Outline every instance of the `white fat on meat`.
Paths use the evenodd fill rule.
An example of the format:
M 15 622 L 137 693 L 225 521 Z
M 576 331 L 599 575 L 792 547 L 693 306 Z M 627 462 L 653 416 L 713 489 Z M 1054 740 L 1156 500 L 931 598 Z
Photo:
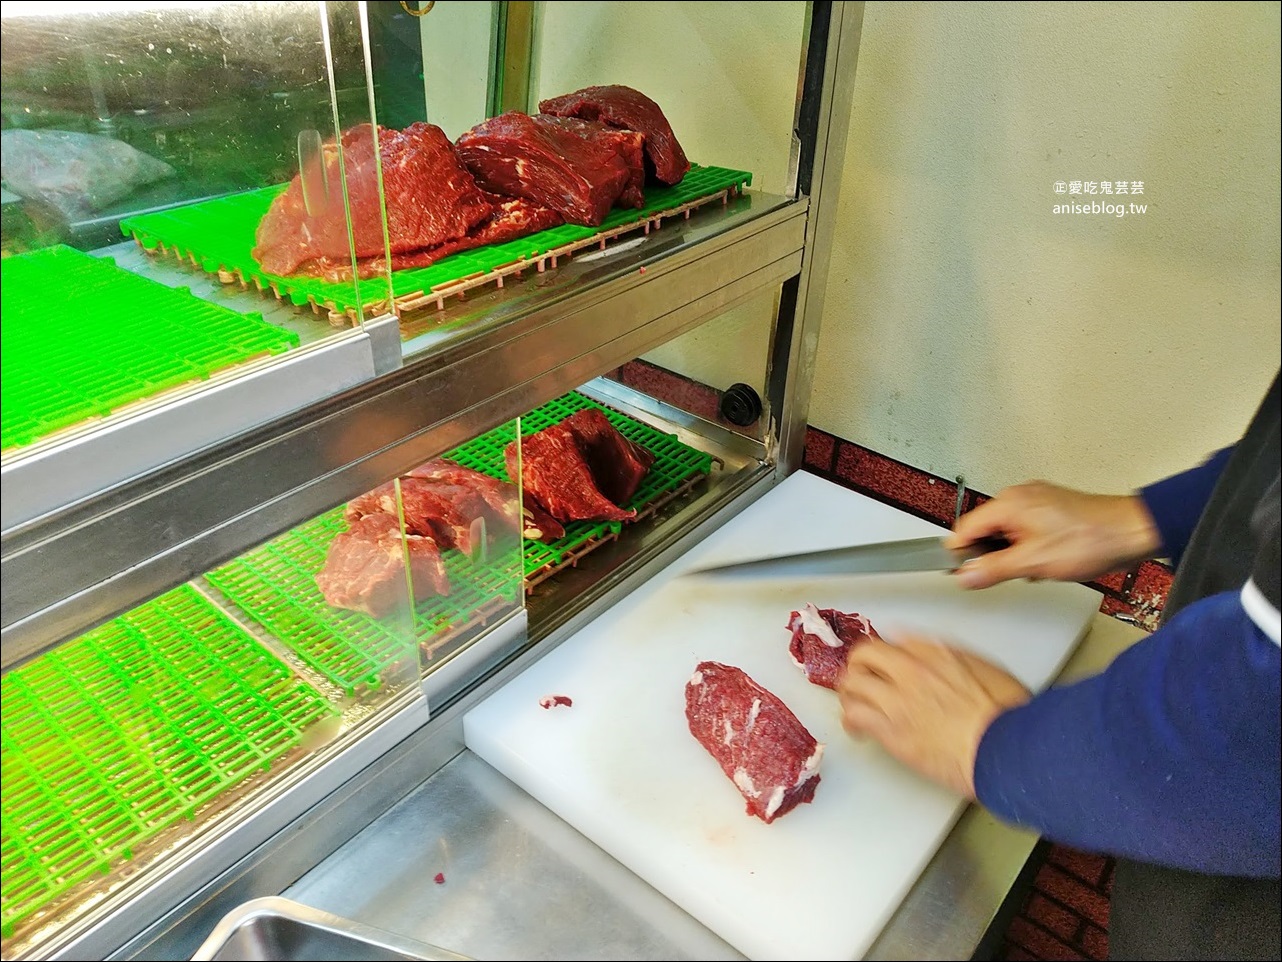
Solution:
M 841 648 L 843 643 L 829 623 L 821 615 L 818 608 L 813 604 L 807 603 L 799 613 L 799 622 L 803 632 L 815 636 L 828 646 L 835 648 Z

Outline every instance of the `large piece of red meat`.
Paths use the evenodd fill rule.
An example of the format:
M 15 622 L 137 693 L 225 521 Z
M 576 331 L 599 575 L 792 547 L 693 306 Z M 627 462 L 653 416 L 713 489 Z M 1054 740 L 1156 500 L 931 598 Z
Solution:
M 810 683 L 834 690 L 845 668 L 849 652 L 858 644 L 880 637 L 867 618 L 856 613 L 845 613 L 835 609 L 819 609 L 812 604 L 806 604 L 801 611 L 792 611 L 787 628 L 791 634 L 789 652 L 795 664 L 805 672 Z
M 562 224 L 564 220 L 554 211 L 523 198 L 505 197 L 483 192 L 495 210 L 491 217 L 477 225 L 465 236 L 428 249 L 392 254 L 390 266 L 392 270 L 426 267 L 451 254 L 487 245 L 507 242 Z M 351 257 L 345 259 L 321 258 L 304 265 L 305 269 L 329 281 L 344 281 L 352 278 Z M 381 256 L 357 259 L 357 277 L 366 278 L 385 273 L 385 258 Z
M 597 488 L 611 501 L 623 506 L 634 496 L 655 461 L 654 453 L 626 438 L 600 409 L 590 407 L 575 413 L 561 423 L 571 428 L 588 463 Z
M 779 698 L 761 686 L 739 668 L 712 661 L 704 661 L 700 662 L 685 688 L 687 722 L 692 735 L 709 752 L 744 797 L 748 813 L 770 823 L 802 803 L 810 802 L 820 781 L 819 769 L 824 748 Z
M 467 236 L 473 228 L 493 218 L 494 210 L 440 128 L 420 121 L 401 131 L 379 127 L 377 133 L 387 214 L 387 233 L 392 254 L 431 249 Z M 330 192 L 322 210 L 307 210 L 300 173 L 272 203 L 257 230 L 253 256 L 268 274 L 287 275 L 303 269 L 315 274 L 351 272 L 348 227 L 342 197 L 337 146 L 330 142 L 322 150 L 325 176 Z M 352 239 L 357 257 L 378 260 L 385 254 L 374 140 L 369 124 L 352 127 L 342 135 L 343 169 L 352 217 Z
M 404 606 L 407 599 L 405 558 L 408 553 L 414 598 L 418 601 L 436 595 L 449 595 L 450 589 L 448 578 L 437 546 L 433 538 L 417 535 L 407 535 L 403 546 L 399 526 L 394 515 L 375 513 L 356 520 L 347 531 L 338 534 L 330 544 L 324 567 L 314 578 L 327 602 L 333 606 L 362 612 L 381 618 Z
M 527 199 L 554 210 L 569 223 L 592 226 L 599 225 L 631 180 L 630 167 L 615 144 L 585 138 L 549 118 L 540 119 L 514 110 L 483 122 L 460 136 L 454 145 L 458 155 L 482 187 L 494 193 Z
M 529 502 L 521 506 L 518 486 L 445 459 L 435 459 L 410 470 L 408 477 L 431 481 L 448 491 L 458 490 L 461 497 L 466 497 L 468 489 L 478 495 L 489 507 L 493 523 L 512 531 L 520 530 L 525 539 L 551 541 L 564 536 L 564 527 L 536 504 Z
M 441 548 L 455 548 L 471 556 L 478 546 L 477 538 L 481 529 L 475 522 L 490 513 L 488 506 L 474 490 L 461 488 L 446 491 L 429 481 L 410 477 L 400 478 L 401 504 L 406 531 L 411 534 L 432 537 Z M 389 482 L 347 503 L 344 515 L 349 522 L 374 514 L 384 514 L 397 518 L 397 511 L 395 482 Z
M 558 521 L 595 520 L 624 521 L 636 517 L 636 511 L 622 507 L 635 493 L 654 461 L 654 455 L 645 448 L 626 439 L 598 408 L 586 408 L 547 428 L 522 438 L 519 454 L 514 441 L 505 451 L 507 469 L 511 479 L 520 476 L 525 495 L 533 499 Z
M 629 169 L 629 177 L 616 203 L 619 208 L 644 208 L 644 188 L 646 175 L 644 145 L 646 139 L 638 132 L 616 128 L 599 122 L 584 120 L 579 118 L 550 115 L 537 115 L 533 120 L 542 125 L 553 125 L 582 139 L 617 151 Z
M 653 167 L 656 179 L 665 184 L 673 185 L 681 181 L 690 168 L 690 164 L 667 119 L 657 104 L 647 96 L 632 88 L 620 85 L 589 86 L 572 93 L 540 101 L 539 110 L 545 114 L 575 117 L 637 132 L 644 136 L 646 156 Z

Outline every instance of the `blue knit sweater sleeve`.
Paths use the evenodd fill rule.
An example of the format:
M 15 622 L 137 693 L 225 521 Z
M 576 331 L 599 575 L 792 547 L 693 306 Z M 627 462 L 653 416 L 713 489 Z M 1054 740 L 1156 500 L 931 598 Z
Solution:
M 1201 599 L 1181 611 L 1167 624 L 1119 656 L 1106 672 L 1077 684 L 1046 690 L 1027 704 L 997 718 L 982 739 L 974 769 L 978 800 L 1001 818 L 1028 827 L 1062 843 L 1202 872 L 1278 877 L 1280 860 L 1280 679 L 1282 671 L 1279 648 L 1248 616 L 1237 593 L 1228 592 Z
M 1173 566 L 1177 566 L 1216 484 L 1233 450 L 1232 446 L 1219 450 L 1199 466 L 1151 484 L 1139 492 L 1155 522 L 1162 537 L 1164 554 L 1169 557 Z

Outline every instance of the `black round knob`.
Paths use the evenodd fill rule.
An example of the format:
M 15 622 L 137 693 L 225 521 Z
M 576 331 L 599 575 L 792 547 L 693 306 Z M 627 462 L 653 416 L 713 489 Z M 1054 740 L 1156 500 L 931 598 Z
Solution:
M 755 389 L 744 383 L 735 383 L 724 392 L 720 400 L 719 409 L 721 416 L 726 420 L 736 425 L 746 427 L 756 422 L 761 416 L 763 409 L 761 398 Z

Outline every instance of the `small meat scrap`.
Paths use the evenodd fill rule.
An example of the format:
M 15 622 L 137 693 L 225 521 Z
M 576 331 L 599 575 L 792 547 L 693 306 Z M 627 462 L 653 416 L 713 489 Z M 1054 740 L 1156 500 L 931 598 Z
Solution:
M 572 707 L 573 703 L 572 699 L 568 696 L 562 695 L 546 695 L 539 699 L 540 708 L 547 709 L 561 706 L 568 707 Z
M 467 236 L 473 228 L 491 220 L 496 213 L 440 128 L 420 121 L 401 131 L 380 127 L 375 131 L 367 124 L 355 126 L 341 134 L 342 164 L 340 172 L 339 145 L 331 142 L 321 147 L 325 182 L 332 186 L 329 198 L 305 197 L 300 174 L 271 203 L 257 229 L 252 255 L 269 274 L 286 275 L 300 271 L 316 274 L 351 272 L 352 244 L 357 258 L 379 263 L 389 244 L 391 255 L 430 249 Z M 345 205 L 339 185 L 344 184 L 349 204 Z M 386 241 L 384 232 L 383 197 L 386 201 Z M 378 172 L 381 158 L 382 188 L 381 197 Z M 347 210 L 351 211 L 350 236 Z
M 792 617 L 788 618 L 788 631 L 792 631 L 792 639 L 788 645 L 788 652 L 796 665 L 814 685 L 835 689 L 846 667 L 846 658 L 854 646 L 875 637 L 882 637 L 863 614 L 840 612 L 835 608 L 815 608 L 813 604 L 807 604 L 798 612 L 792 612 Z
M 806 604 L 801 611 L 793 611 L 787 627 L 791 634 L 789 652 L 795 664 L 805 672 L 809 682 L 834 690 L 844 670 L 850 650 L 859 643 L 880 637 L 867 618 L 856 613 L 846 613 L 833 609 L 818 609 L 812 604 Z
M 520 474 L 525 494 L 560 523 L 582 520 L 626 521 L 635 517 L 636 512 L 622 507 L 636 492 L 656 459 L 650 451 L 624 437 L 601 410 L 588 407 L 547 428 L 522 438 L 520 451 L 514 441 L 504 450 L 508 473 L 513 480 Z
M 407 599 L 405 556 L 409 557 L 411 579 L 415 600 L 450 593 L 450 585 L 437 545 L 431 537 L 407 535 L 403 546 L 397 519 L 387 514 L 375 513 L 356 519 L 346 531 L 336 535 L 329 547 L 325 563 L 315 580 L 326 600 L 332 606 L 362 612 L 380 618 L 403 606 Z
M 668 185 L 678 184 L 690 169 L 690 164 L 667 119 L 656 102 L 635 89 L 622 85 L 589 86 L 572 93 L 541 101 L 538 106 L 543 114 L 575 117 L 641 133 L 645 139 L 646 156 L 657 180 Z
M 686 716 L 691 733 L 713 757 L 745 798 L 748 812 L 769 824 L 802 803 L 811 802 L 820 781 L 819 769 L 824 748 L 779 698 L 761 686 L 739 668 L 712 661 L 701 661 L 686 686 Z
M 632 172 L 617 145 L 583 137 L 562 127 L 554 118 L 539 118 L 510 110 L 463 133 L 456 141 L 455 151 L 482 188 L 495 194 L 523 198 L 554 211 L 570 224 L 598 226 L 632 180 Z
M 434 877 L 434 883 L 440 885 L 445 883 L 445 877 L 444 873 L 438 872 Z

